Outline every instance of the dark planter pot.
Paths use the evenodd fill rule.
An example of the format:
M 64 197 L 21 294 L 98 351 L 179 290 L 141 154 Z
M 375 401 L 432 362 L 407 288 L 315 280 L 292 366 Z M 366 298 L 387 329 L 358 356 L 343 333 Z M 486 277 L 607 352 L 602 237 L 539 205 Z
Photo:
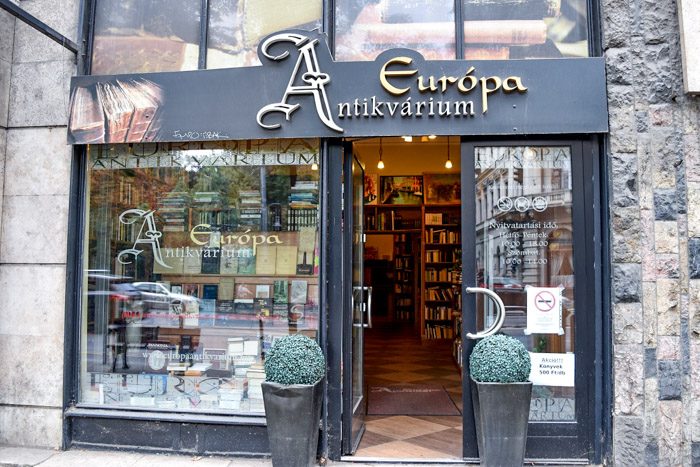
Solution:
M 263 382 L 262 387 L 267 423 L 267 429 L 272 458 L 273 467 L 298 467 L 315 465 L 319 432 L 319 422 L 321 414 L 323 387 L 323 379 L 313 385 L 284 385 L 268 382 Z
M 502 467 L 523 466 L 527 437 L 528 421 L 532 386 L 532 382 L 516 383 L 487 383 L 477 382 L 472 379 L 471 384 L 472 398 L 479 454 L 482 466 Z

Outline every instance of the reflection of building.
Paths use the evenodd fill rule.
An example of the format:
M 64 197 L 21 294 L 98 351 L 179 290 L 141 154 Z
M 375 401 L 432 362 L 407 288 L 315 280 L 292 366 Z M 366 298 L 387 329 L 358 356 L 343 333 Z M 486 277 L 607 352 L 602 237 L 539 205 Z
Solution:
M 476 195 L 477 269 L 483 277 L 484 286 L 498 291 L 508 311 L 505 327 L 517 333 L 525 328 L 526 300 L 526 287 L 563 287 L 564 304 L 562 313 L 566 329 L 564 336 L 543 336 L 547 343 L 544 347 L 531 338 L 529 347 L 551 352 L 573 352 L 574 278 L 572 240 L 572 211 L 571 155 L 567 148 L 550 148 L 548 155 L 536 148 L 519 152 L 504 147 L 492 149 L 485 148 L 477 154 Z M 494 311 L 490 302 L 485 302 L 483 321 L 486 325 L 492 321 Z

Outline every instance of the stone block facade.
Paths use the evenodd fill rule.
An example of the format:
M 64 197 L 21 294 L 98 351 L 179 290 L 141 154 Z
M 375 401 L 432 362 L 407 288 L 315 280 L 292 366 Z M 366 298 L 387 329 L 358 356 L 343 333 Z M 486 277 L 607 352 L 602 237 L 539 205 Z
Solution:
M 700 168 L 698 158 L 700 151 L 700 98 L 683 93 L 683 71 L 676 1 L 603 0 L 603 42 L 608 74 L 610 133 L 607 148 L 611 227 L 613 354 L 614 367 L 613 462 L 618 466 L 699 465 L 700 440 L 698 436 L 700 369 L 700 295 Z
M 71 148 L 66 145 L 66 128 L 70 77 L 76 73 L 75 55 L 0 9 L 0 321 L 0 371 L 3 376 L 0 382 L 0 444 L 23 445 L 58 448 L 62 442 L 63 404 L 63 343 L 64 329 L 68 195 L 70 184 Z M 37 0 L 21 3 L 21 7 L 64 35 L 76 41 L 79 2 L 72 0 Z

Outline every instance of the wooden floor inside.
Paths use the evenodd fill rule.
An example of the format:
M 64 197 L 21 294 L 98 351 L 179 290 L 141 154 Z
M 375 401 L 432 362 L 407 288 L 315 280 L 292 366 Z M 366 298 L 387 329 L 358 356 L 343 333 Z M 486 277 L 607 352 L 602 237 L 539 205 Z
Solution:
M 419 334 L 411 325 L 398 325 L 389 321 L 376 320 L 373 328 L 365 331 L 365 350 L 364 363 L 366 387 L 402 384 L 408 383 L 438 385 L 443 386 L 456 406 L 462 411 L 462 390 L 460 373 L 452 358 L 452 340 L 431 340 L 421 341 Z M 367 415 L 366 420 L 366 430 L 355 456 L 365 457 L 435 459 L 439 458 L 462 459 L 462 416 L 409 415 Z

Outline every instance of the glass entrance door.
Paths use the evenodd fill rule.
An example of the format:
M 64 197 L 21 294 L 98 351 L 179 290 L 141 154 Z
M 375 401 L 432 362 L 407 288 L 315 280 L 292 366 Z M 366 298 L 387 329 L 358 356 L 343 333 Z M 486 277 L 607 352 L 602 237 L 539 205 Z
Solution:
M 366 400 L 363 369 L 364 359 L 364 329 L 371 326 L 371 288 L 365 287 L 363 279 L 364 231 L 363 199 L 364 193 L 364 169 L 352 152 L 351 146 L 346 146 L 345 151 L 344 178 L 344 244 L 351 251 L 343 257 L 351 259 L 345 269 L 345 292 L 348 299 L 344 300 L 346 312 L 345 326 L 350 332 L 344 332 L 343 361 L 344 370 L 343 377 L 344 394 L 343 407 L 343 450 L 345 454 L 354 454 L 364 431 L 364 418 L 366 411 Z
M 575 141 L 550 141 L 537 144 L 501 142 L 462 143 L 462 205 L 464 249 L 463 264 L 464 284 L 463 367 L 465 457 L 478 457 L 476 444 L 472 442 L 475 432 L 471 409 L 468 357 L 475 342 L 468 334 L 494 328 L 523 342 L 531 355 L 532 369 L 530 379 L 534 384 L 530 408 L 527 453 L 528 458 L 591 458 L 593 454 L 593 409 L 595 345 L 595 302 L 593 272 L 595 254 L 592 250 L 593 226 L 589 216 L 594 202 L 585 181 L 593 179 L 590 162 L 583 158 L 584 143 Z M 502 301 L 505 313 L 500 315 L 498 301 L 488 296 L 493 291 Z

